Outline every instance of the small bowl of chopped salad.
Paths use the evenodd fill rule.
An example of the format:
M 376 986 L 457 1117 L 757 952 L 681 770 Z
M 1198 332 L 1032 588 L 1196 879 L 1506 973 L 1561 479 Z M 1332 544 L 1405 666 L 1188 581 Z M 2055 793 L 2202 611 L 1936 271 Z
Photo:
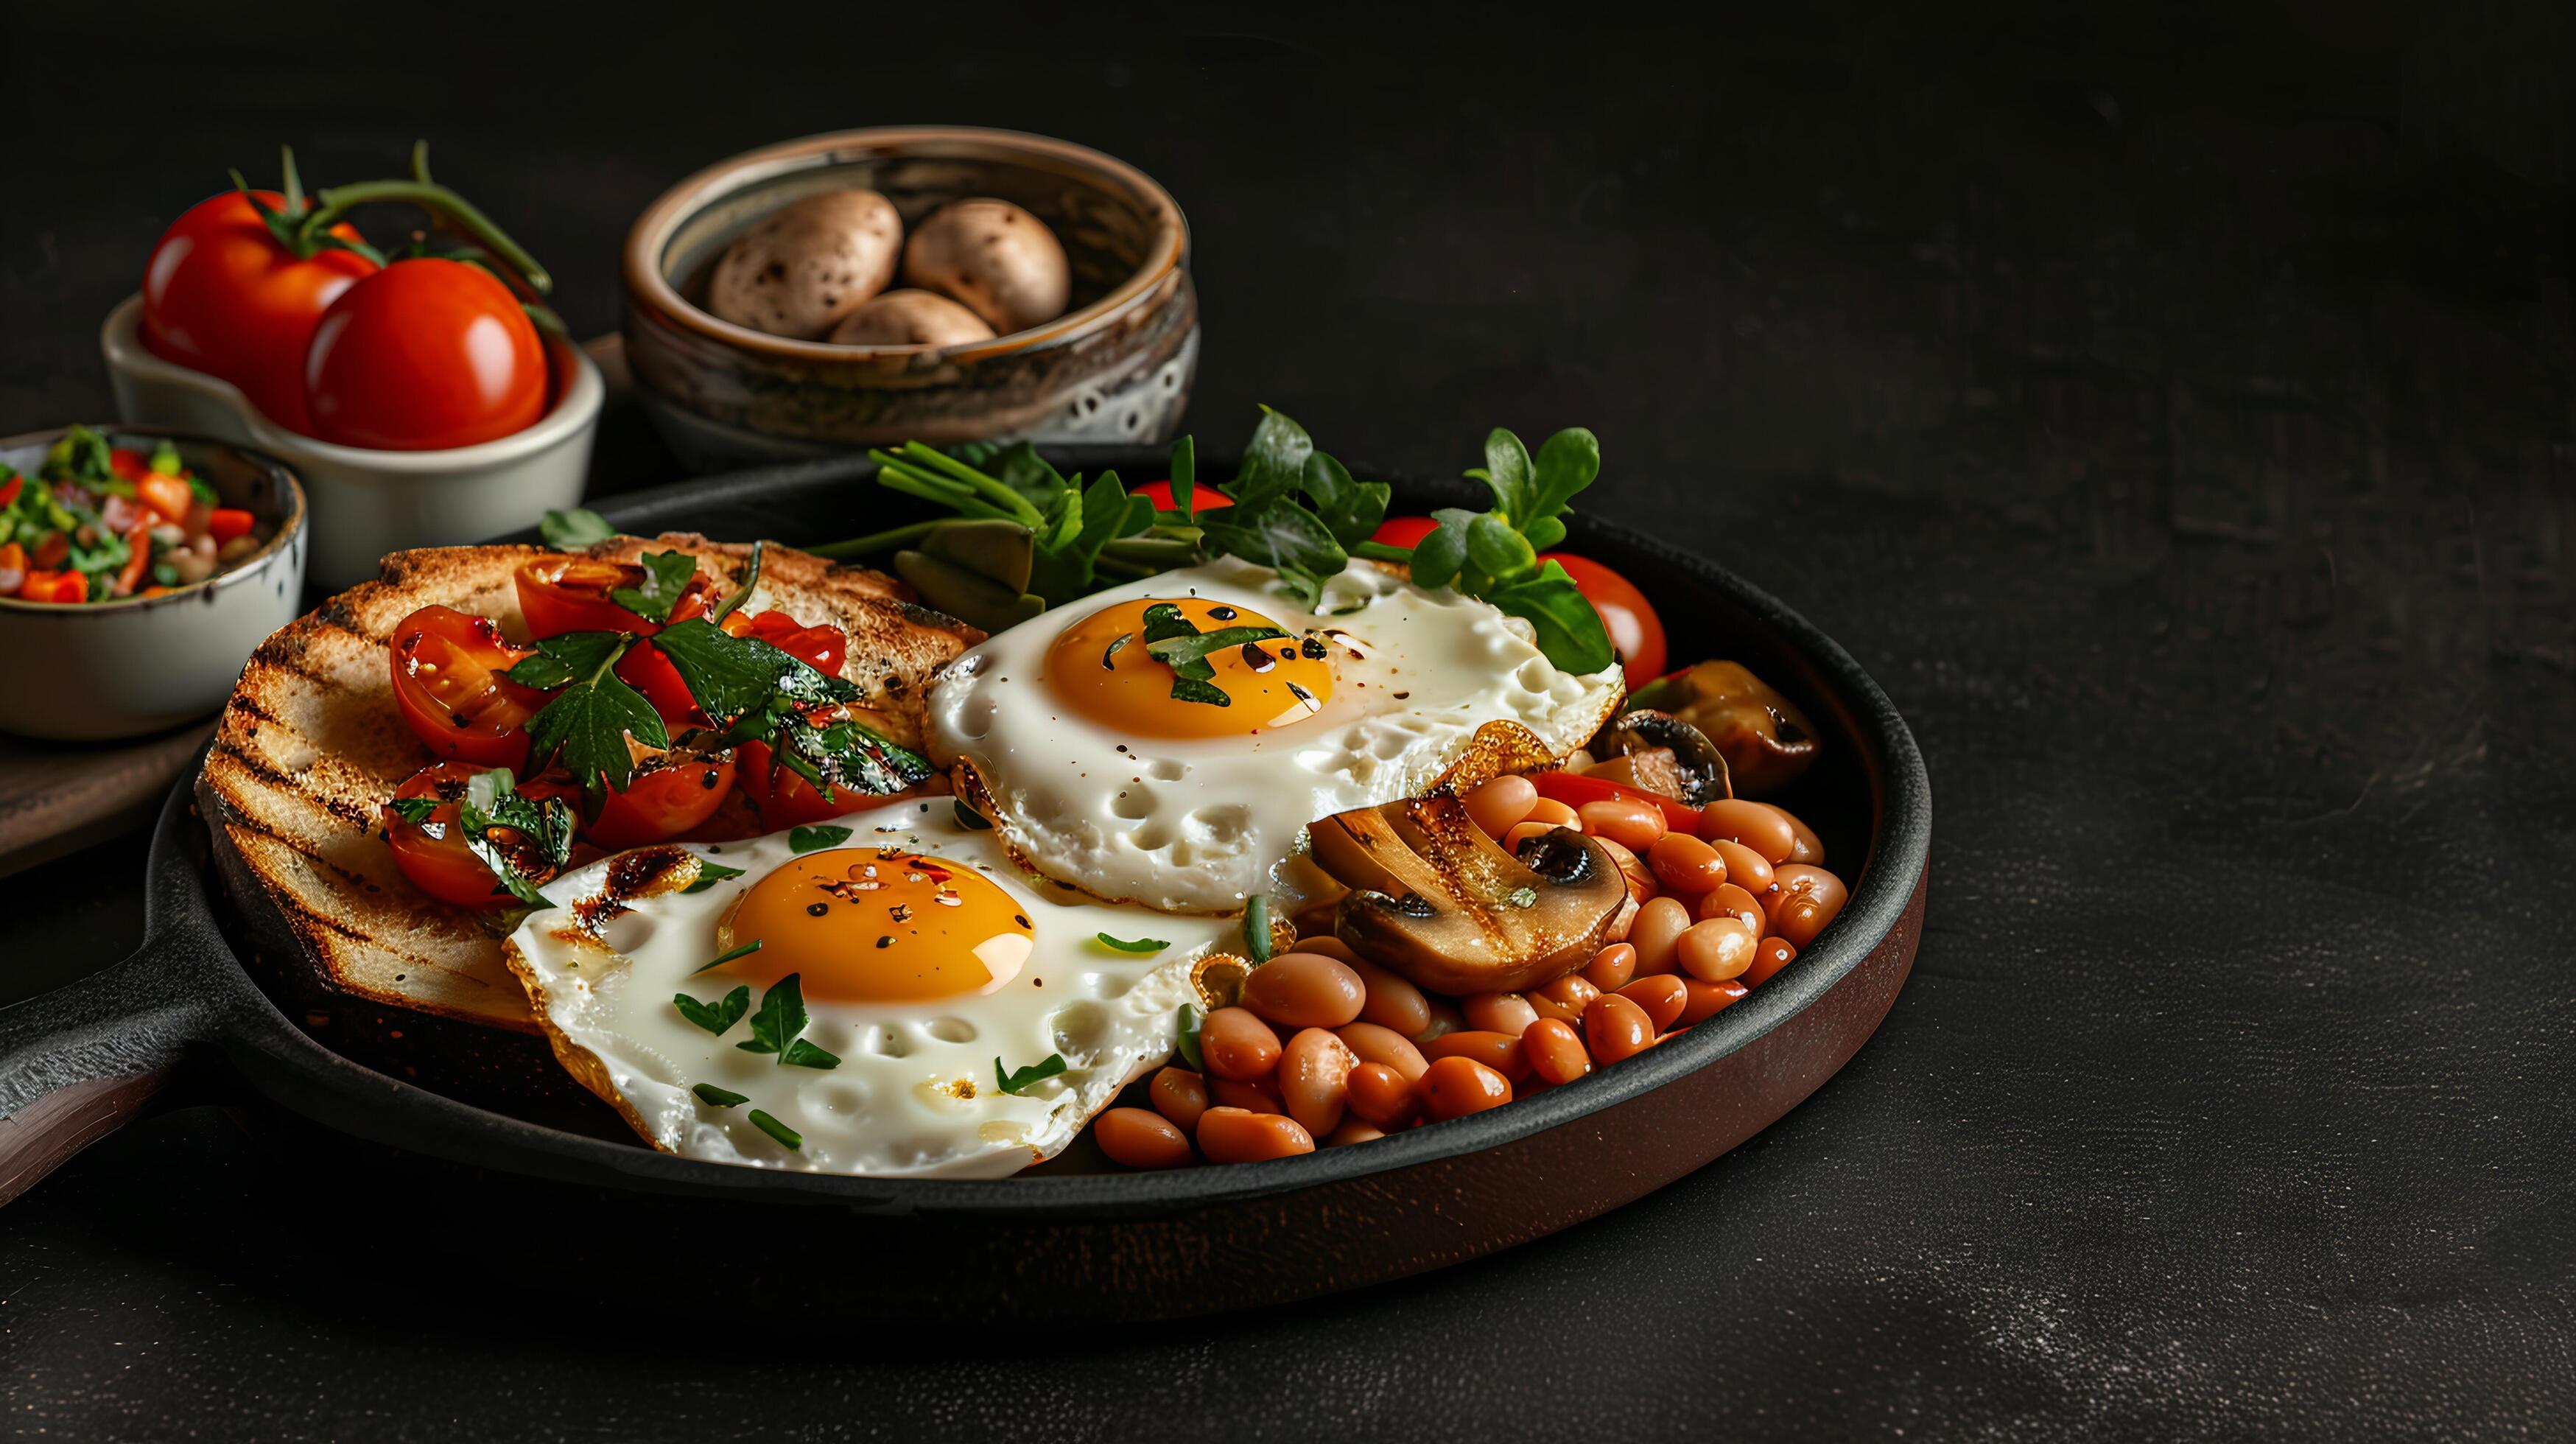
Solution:
M 283 463 L 232 443 L 150 428 L 76 426 L 0 440 L 0 655 L 20 682 L 0 690 L 0 730 L 47 739 L 105 740 L 162 731 L 209 715 L 220 706 L 253 648 L 299 612 L 307 546 L 303 488 Z

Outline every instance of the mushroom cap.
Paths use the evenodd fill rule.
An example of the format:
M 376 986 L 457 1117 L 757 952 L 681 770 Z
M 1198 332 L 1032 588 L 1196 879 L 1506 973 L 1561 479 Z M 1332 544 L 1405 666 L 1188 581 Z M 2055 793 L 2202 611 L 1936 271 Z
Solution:
M 904 248 L 902 273 L 907 283 L 947 294 L 971 309 L 1001 333 L 1017 332 L 1063 314 L 1070 296 L 1070 264 L 1062 244 L 1047 226 L 1026 210 L 1000 199 L 978 198 L 957 201 L 941 208 L 918 226 Z
M 893 277 L 902 242 L 902 219 L 891 202 L 873 190 L 831 191 L 801 199 L 761 219 L 734 241 L 720 258 L 708 282 L 708 310 L 721 319 L 778 335 L 807 340 L 823 338 L 842 318 L 882 290 Z
M 836 344 L 883 346 L 912 345 L 949 346 L 994 339 L 995 333 L 982 317 L 957 302 L 927 290 L 904 288 L 879 293 L 842 318 L 827 339 Z

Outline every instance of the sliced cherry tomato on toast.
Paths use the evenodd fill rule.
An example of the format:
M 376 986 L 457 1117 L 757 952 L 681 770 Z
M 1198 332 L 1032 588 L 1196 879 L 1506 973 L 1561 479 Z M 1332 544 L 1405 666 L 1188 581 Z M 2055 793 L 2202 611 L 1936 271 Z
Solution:
M 612 599 L 615 589 L 641 587 L 648 578 L 642 565 L 571 554 L 550 554 L 524 564 L 514 574 L 514 585 L 530 636 L 540 639 L 580 631 L 630 632 L 647 637 L 660 629 Z M 701 571 L 692 580 L 671 613 L 672 621 L 698 615 L 709 609 L 715 583 Z
M 714 760 L 664 757 L 639 768 L 624 791 L 607 793 L 597 817 L 582 824 L 581 834 L 597 846 L 614 851 L 662 841 L 686 833 L 711 817 L 731 791 L 736 775 L 736 759 L 729 753 Z
M 469 848 L 459 828 L 457 800 L 464 796 L 467 784 L 485 768 L 456 762 L 441 762 L 422 769 L 396 789 L 396 800 L 432 798 L 442 803 L 424 822 L 410 822 L 390 804 L 382 809 L 382 821 L 396 864 L 413 885 L 437 900 L 462 907 L 493 907 L 514 903 L 514 897 L 499 882 L 488 865 Z M 552 875 L 551 866 L 533 856 L 522 864 L 522 875 L 539 885 Z M 520 790 L 537 797 L 560 795 L 560 790 L 532 779 Z
M 432 605 L 406 616 L 394 629 L 391 651 L 392 686 L 403 719 L 423 745 L 443 757 L 484 766 L 523 767 L 530 746 L 523 725 L 547 701 L 547 693 L 511 681 L 502 674 L 530 653 L 509 643 L 490 619 Z

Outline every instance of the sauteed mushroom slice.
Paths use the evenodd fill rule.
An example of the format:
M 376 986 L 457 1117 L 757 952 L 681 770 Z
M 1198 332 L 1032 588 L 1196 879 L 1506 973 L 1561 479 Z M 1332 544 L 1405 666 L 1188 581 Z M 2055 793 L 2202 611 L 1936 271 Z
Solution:
M 1815 728 L 1797 706 L 1737 662 L 1707 661 L 1649 684 L 1632 695 L 1633 705 L 1665 711 L 1699 729 L 1715 746 L 1729 767 L 1736 796 L 1759 797 L 1779 792 L 1800 777 L 1820 751 Z
M 1336 908 L 1335 934 L 1365 958 L 1427 989 L 1452 994 L 1517 991 L 1555 979 L 1582 965 L 1606 941 L 1629 898 L 1626 880 L 1615 862 L 1594 841 L 1567 828 L 1529 839 L 1515 856 L 1477 829 L 1459 798 L 1446 794 L 1338 814 L 1312 826 L 1313 858 L 1353 892 Z
M 1732 796 L 1729 761 L 1697 726 L 1665 712 L 1640 708 L 1616 718 L 1602 734 L 1603 749 L 1614 755 L 1589 770 L 1596 775 L 1603 775 L 1698 806 Z

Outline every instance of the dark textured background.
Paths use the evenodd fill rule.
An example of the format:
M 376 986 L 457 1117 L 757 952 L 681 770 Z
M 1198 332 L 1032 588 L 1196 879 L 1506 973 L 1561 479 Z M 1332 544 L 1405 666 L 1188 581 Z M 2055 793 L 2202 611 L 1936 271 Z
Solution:
M 525 1220 L 413 1214 L 400 1193 L 278 1163 L 211 1108 L 169 1114 L 100 1145 L 0 1216 L 0 1432 L 51 1437 L 1572 1438 L 1594 1436 L 2565 1438 L 2576 1434 L 2576 1010 L 2570 1003 L 2576 641 L 2571 603 L 2570 21 L 2549 5 L 2162 7 L 2135 21 L 2053 5 L 1889 6 L 1729 21 L 1702 38 L 1429 25 L 1217 22 L 1051 34 L 957 10 L 901 38 L 861 7 L 668 23 L 451 7 L 359 15 L 23 4 L 0 11 L 0 434 L 106 412 L 94 332 L 168 217 L 290 140 L 322 178 L 389 169 L 412 138 L 555 269 L 577 331 L 615 325 L 614 252 L 629 217 L 679 174 L 762 141 L 855 124 L 948 119 L 1048 131 L 1105 147 L 1168 182 L 1191 215 L 1208 338 L 1195 426 L 1229 437 L 1267 400 L 1346 454 L 1450 473 L 1489 425 L 1596 427 L 1609 460 L 1594 506 L 1711 551 L 1842 638 L 1914 720 L 1938 793 L 1931 918 L 1914 979 L 1875 1043 L 1807 1105 L 1730 1159 L 1598 1223 L 1452 1273 L 1259 1317 L 1103 1333 L 1073 1318 L 932 1339 L 865 1317 L 827 1338 L 766 1328 L 754 1290 L 734 1318 L 596 1318 L 537 1279 L 478 1272 L 472 1241 Z M 26 995 L 132 946 L 139 838 L 0 882 L 0 999 Z M 669 480 L 670 463 L 624 444 L 602 486 Z

